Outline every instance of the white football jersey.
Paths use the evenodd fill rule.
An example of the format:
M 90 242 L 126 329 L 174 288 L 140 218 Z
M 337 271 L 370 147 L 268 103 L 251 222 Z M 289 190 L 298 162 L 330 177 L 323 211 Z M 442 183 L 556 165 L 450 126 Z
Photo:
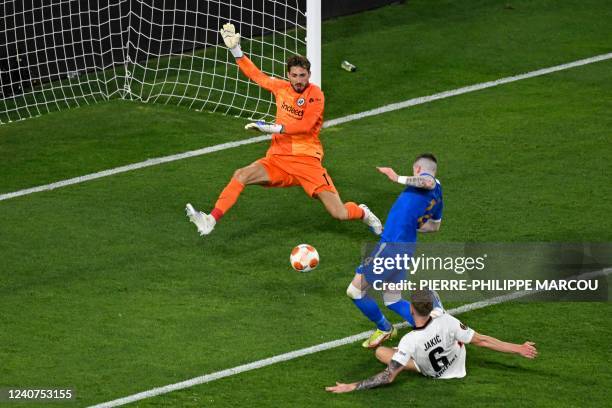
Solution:
M 464 343 L 470 343 L 475 331 L 467 327 L 454 317 L 446 313 L 434 319 L 430 318 L 428 322 L 422 327 L 413 329 L 401 339 L 397 350 L 393 357 L 395 361 L 405 366 L 412 357 L 417 368 L 422 374 L 430 377 L 446 379 L 453 378 L 461 378 L 466 375 L 465 364 L 466 352 Z

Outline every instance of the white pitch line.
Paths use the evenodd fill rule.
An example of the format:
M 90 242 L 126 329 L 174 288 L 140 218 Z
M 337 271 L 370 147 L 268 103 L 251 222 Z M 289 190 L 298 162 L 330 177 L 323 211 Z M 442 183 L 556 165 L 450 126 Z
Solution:
M 354 342 L 366 339 L 372 334 L 371 330 L 336 340 L 289 352 L 209 374 L 204 375 L 180 382 L 152 389 L 121 398 L 91 406 L 88 408 L 106 408 L 117 407 L 137 401 L 211 382 L 224 378 L 305 356 L 346 345 Z M 541 292 L 542 290 L 516 292 L 461 306 L 447 311 L 450 315 L 456 315 L 516 299 Z M 602 276 L 606 276 L 612 273 L 612 268 L 602 269 L 602 270 L 585 273 L 564 279 L 589 279 Z M 394 325 L 398 328 L 407 328 L 407 322 Z
M 427 96 L 415 98 L 401 102 L 387 105 L 382 107 L 359 113 L 350 115 L 325 122 L 324 127 L 334 126 L 343 123 L 389 112 L 437 100 L 468 93 L 505 84 L 569 69 L 605 60 L 612 59 L 612 53 L 608 53 L 567 63 L 526 73 L 468 86 Z
M 144 168 L 187 158 L 203 155 L 240 146 L 259 142 L 271 139 L 271 135 L 264 135 L 256 137 L 220 144 L 196 150 L 186 152 L 174 155 L 157 158 L 149 159 L 145 161 L 102 171 L 61 181 L 49 184 L 17 191 L 0 195 L 0 201 L 1 201 L 38 192 L 46 191 L 105 177 L 138 169 Z
M 526 73 L 468 86 L 427 96 L 414 98 L 401 102 L 387 105 L 374 109 L 326 121 L 323 126 L 325 128 L 352 121 L 438 100 L 526 79 L 548 74 L 605 60 L 612 59 L 612 53 L 608 53 Z M 244 145 L 256 143 L 272 139 L 270 134 L 221 144 L 179 154 L 156 158 L 107 170 L 35 187 L 8 193 L 0 194 L 0 201 L 6 200 L 39 192 L 51 190 L 134 170 L 211 153 Z

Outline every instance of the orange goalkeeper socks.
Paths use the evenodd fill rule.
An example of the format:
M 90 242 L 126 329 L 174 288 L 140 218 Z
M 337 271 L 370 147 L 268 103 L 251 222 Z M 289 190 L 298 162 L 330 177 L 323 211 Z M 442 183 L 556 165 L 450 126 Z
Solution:
M 223 190 L 219 196 L 214 208 L 211 212 L 211 215 L 218 221 L 236 202 L 239 196 L 243 190 L 245 186 L 239 181 L 235 178 L 232 178 L 228 184 Z
M 364 215 L 364 210 L 357 205 L 356 203 L 352 202 L 348 202 L 344 204 L 344 206 L 347 210 L 348 214 L 348 219 L 352 220 L 355 219 L 363 219 Z

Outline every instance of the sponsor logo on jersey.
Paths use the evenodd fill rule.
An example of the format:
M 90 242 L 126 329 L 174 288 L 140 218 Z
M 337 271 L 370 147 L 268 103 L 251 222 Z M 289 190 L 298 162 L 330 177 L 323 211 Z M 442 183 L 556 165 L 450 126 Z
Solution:
M 305 101 L 306 100 L 302 97 L 298 99 L 297 102 L 298 107 L 300 107 L 304 105 Z
M 281 110 L 282 109 L 286 111 L 299 118 L 302 118 L 304 115 L 304 110 L 302 109 L 297 109 L 292 106 L 287 104 L 284 101 L 281 106 Z
M 434 374 L 433 378 L 438 378 L 442 376 L 453 364 L 457 360 L 458 356 L 455 354 L 450 361 L 448 359 L 444 362 L 442 367 L 438 369 L 436 374 Z
M 468 329 L 467 326 L 462 323 L 460 323 L 460 328 L 464 330 L 467 330 Z

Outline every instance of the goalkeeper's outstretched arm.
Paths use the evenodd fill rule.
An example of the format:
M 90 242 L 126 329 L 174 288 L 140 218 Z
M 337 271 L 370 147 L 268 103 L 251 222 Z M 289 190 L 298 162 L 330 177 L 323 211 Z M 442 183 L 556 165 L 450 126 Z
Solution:
M 263 73 L 242 51 L 240 45 L 240 34 L 236 32 L 234 25 L 230 23 L 226 23 L 220 31 L 222 37 L 226 46 L 232 54 L 237 60 L 238 65 L 243 73 L 249 78 L 265 89 L 273 92 L 277 86 L 279 81 Z
M 226 46 L 230 51 L 235 58 L 240 58 L 244 55 L 241 49 L 240 44 L 240 34 L 236 33 L 234 25 L 228 22 L 229 23 L 224 24 L 220 32 Z

